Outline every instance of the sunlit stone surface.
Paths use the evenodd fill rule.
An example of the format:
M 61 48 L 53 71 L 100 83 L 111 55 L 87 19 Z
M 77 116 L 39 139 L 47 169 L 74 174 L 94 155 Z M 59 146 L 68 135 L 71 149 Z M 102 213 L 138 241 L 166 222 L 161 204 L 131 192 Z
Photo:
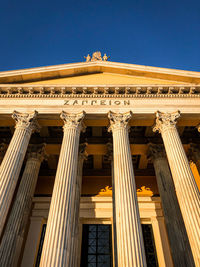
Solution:
M 44 243 L 40 266 L 42 267 L 53 266 L 57 267 L 60 266 L 71 266 L 72 262 L 70 261 L 71 253 L 70 255 L 71 249 L 72 232 L 75 214 L 74 208 L 75 196 L 75 191 L 74 189 L 77 177 L 78 153 L 79 141 L 80 133 L 83 128 L 83 124 L 82 121 L 84 117 L 84 113 L 74 114 L 69 114 L 62 111 L 61 117 L 64 121 L 64 128 L 63 126 L 64 134 L 55 181 L 54 188 L 52 196 L 50 209 L 48 218 L 47 227 Z
M 18 179 L 21 168 L 32 132 L 40 129 L 39 128 L 36 119 L 37 112 L 29 113 L 20 113 L 15 111 L 12 117 L 16 122 L 15 131 L 11 141 L 1 164 L 0 169 L 0 237 L 2 232 L 13 195 Z
M 182 217 L 175 190 L 174 185 L 168 164 L 164 148 L 162 145 L 149 144 L 148 151 L 148 157 L 152 160 L 155 170 L 156 177 L 163 208 L 168 235 L 170 243 L 172 250 L 173 261 L 175 266 L 186 266 L 184 267 L 194 266 L 194 261 L 191 252 L 190 246 L 188 240 L 187 235 Z
M 0 72 L 0 240 L 0 266 L 53 266 L 79 266 L 85 256 L 86 261 L 104 265 L 118 262 L 118 267 L 153 266 L 171 267 L 192 266 L 189 250 L 184 240 L 188 238 L 190 247 L 196 266 L 200 266 L 199 259 L 199 195 L 195 182 L 200 189 L 199 160 L 200 136 L 198 132 L 200 123 L 200 74 L 196 72 L 159 68 L 139 65 L 113 62 L 106 52 L 97 51 L 92 54 L 85 53 L 86 61 L 77 63 L 10 71 Z M 107 255 L 88 255 L 89 246 L 84 231 L 89 224 L 93 229 L 108 227 L 109 231 L 109 249 Z M 40 143 L 46 143 L 45 151 L 49 156 L 47 161 L 42 161 L 43 155 L 38 151 L 37 158 L 24 161 L 28 145 L 32 144 L 35 150 Z M 153 155 L 152 162 L 148 161 L 149 142 L 161 146 L 164 141 L 168 159 L 162 157 L 157 150 Z M 88 143 L 85 152 L 88 156 L 84 161 L 78 151 L 80 143 Z M 153 132 L 152 127 L 155 122 L 157 109 L 163 112 L 157 114 L 157 128 L 163 134 Z M 180 209 L 187 233 L 182 232 L 180 221 Z M 83 128 L 83 116 L 86 127 L 86 133 L 80 133 Z M 31 134 L 38 129 L 36 118 L 41 128 L 39 133 Z M 181 118 L 175 126 L 179 114 L 175 110 L 181 110 Z M 186 156 L 194 161 L 189 166 Z M 109 121 L 111 132 L 107 132 Z M 64 119 L 64 131 L 61 130 Z M 16 120 L 16 128 L 12 117 Z M 172 189 L 174 184 L 175 193 Z
M 179 204 L 187 232 L 196 266 L 199 266 L 200 262 L 200 197 L 200 193 L 191 170 L 177 130 L 176 125 L 177 120 L 180 116 L 180 112 L 168 113 L 162 113 L 158 111 L 156 115 L 156 126 L 154 127 L 154 131 L 158 130 L 162 136 L 172 175 Z
M 18 261 L 20 254 L 25 232 L 32 203 L 32 198 L 34 194 L 40 167 L 41 163 L 44 158 L 45 154 L 44 150 L 45 146 L 44 144 L 40 145 L 35 145 L 29 146 L 28 151 L 27 160 L 24 172 L 16 195 L 15 200 L 10 213 L 8 219 L 0 246 L 0 266 L 14 266 Z
M 146 266 L 146 263 L 141 226 L 138 205 L 136 192 L 136 188 L 131 155 L 130 151 L 130 147 L 128 135 L 128 123 L 131 117 L 131 112 L 122 114 L 109 112 L 108 116 L 110 120 L 110 131 L 112 131 L 113 137 L 113 148 L 114 170 L 115 196 L 116 223 L 117 237 L 117 243 L 118 265 L 123 267 L 128 266 L 132 267 L 137 266 Z

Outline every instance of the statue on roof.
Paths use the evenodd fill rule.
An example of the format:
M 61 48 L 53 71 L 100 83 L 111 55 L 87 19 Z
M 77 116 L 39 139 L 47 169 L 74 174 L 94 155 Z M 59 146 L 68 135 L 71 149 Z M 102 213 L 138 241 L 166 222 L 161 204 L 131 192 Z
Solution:
M 84 58 L 86 59 L 86 63 L 87 62 L 91 61 L 91 56 L 89 54 L 85 57 L 84 55 Z
M 99 51 L 97 51 L 92 54 L 92 58 L 91 61 L 102 61 L 101 52 Z
M 106 55 L 107 54 L 104 54 L 103 59 L 103 61 L 106 61 L 111 57 Z
M 92 56 L 92 58 L 89 54 L 85 57 L 84 57 L 86 60 L 86 62 L 93 61 L 107 61 L 110 56 L 107 56 L 105 53 L 102 59 L 101 52 L 99 51 L 97 51 L 93 53 Z

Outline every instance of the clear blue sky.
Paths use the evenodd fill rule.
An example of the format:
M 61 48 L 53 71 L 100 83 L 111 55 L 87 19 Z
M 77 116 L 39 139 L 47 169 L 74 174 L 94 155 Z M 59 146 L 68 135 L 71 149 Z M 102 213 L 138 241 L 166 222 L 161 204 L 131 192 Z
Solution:
M 104 0 L 77 0 L 73 1 L 67 0 L 1 0 L 0 15 L 0 70 L 8 70 L 42 66 L 61 64 L 84 61 L 84 56 L 94 51 L 98 50 L 111 56 L 110 61 L 164 67 L 200 71 L 200 1 L 198 0 L 125 0 L 112 0 L 108 1 Z

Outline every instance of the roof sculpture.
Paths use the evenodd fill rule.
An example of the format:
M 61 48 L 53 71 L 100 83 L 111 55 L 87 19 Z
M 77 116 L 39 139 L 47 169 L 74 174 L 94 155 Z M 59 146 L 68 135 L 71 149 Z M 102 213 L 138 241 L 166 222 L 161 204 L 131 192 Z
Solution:
M 97 51 L 93 53 L 92 56 L 92 58 L 89 54 L 85 57 L 84 57 L 86 60 L 86 62 L 93 61 L 107 61 L 110 57 L 111 56 L 107 56 L 105 53 L 103 57 L 101 56 L 101 52 L 99 51 Z

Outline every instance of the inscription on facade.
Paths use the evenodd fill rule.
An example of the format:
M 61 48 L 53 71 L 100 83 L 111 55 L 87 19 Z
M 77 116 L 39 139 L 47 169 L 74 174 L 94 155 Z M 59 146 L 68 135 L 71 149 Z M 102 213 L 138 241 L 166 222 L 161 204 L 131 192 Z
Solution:
M 130 105 L 130 100 L 65 100 L 64 105 L 104 105 L 109 106 L 107 105 L 125 106 Z

